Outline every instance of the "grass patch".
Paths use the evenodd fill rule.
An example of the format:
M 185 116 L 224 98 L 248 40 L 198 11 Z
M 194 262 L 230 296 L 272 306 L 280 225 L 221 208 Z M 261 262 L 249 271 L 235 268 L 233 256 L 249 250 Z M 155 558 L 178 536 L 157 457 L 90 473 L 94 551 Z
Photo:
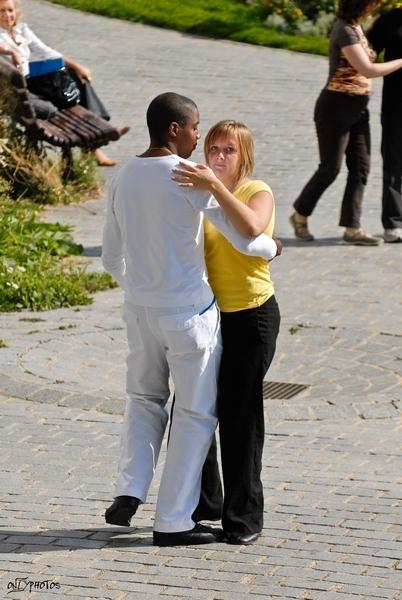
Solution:
M 65 257 L 78 256 L 82 251 L 82 247 L 74 243 L 68 226 L 51 223 L 43 223 L 38 220 L 38 208 L 35 204 L 27 202 L 14 202 L 2 196 L 0 204 L 0 311 L 6 312 L 25 309 L 42 310 L 88 304 L 92 302 L 92 293 L 113 287 L 117 285 L 108 273 L 87 273 L 84 266 L 74 266 L 74 260 L 64 261 Z
M 52 0 L 54 3 L 102 15 L 151 25 L 193 34 L 203 35 L 213 38 L 222 38 L 254 44 L 322 55 L 328 55 L 328 40 L 324 37 L 293 35 L 286 34 L 271 30 L 264 26 L 263 21 L 266 13 L 262 6 L 247 4 L 241 0 L 185 0 L 151 0 Z
M 67 182 L 63 176 L 63 160 L 55 153 L 54 149 L 43 144 L 39 144 L 35 149 L 30 146 L 23 132 L 16 128 L 11 132 L 11 127 L 7 127 L 8 131 L 3 133 L 0 152 L 0 163 L 2 176 L 9 184 L 9 194 L 11 198 L 19 200 L 24 199 L 41 204 L 65 204 L 78 201 L 85 197 L 98 195 L 100 187 L 98 177 L 96 161 L 92 155 L 83 153 L 76 148 L 73 154 L 73 175 Z

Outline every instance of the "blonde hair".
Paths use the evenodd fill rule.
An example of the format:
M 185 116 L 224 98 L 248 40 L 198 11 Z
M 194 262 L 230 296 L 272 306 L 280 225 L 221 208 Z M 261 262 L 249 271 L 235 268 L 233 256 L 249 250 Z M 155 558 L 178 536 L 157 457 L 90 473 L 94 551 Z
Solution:
M 20 4 L 20 0 L 14 0 L 14 3 L 16 11 L 16 24 L 20 21 L 22 14 L 21 6 Z
M 244 123 L 232 120 L 221 120 L 210 128 L 205 138 L 204 145 L 204 152 L 206 161 L 208 162 L 208 153 L 211 147 L 218 138 L 227 138 L 231 136 L 235 137 L 237 143 L 240 156 L 238 173 L 237 174 L 236 184 L 248 177 L 252 174 L 254 167 L 254 145 L 251 131 Z

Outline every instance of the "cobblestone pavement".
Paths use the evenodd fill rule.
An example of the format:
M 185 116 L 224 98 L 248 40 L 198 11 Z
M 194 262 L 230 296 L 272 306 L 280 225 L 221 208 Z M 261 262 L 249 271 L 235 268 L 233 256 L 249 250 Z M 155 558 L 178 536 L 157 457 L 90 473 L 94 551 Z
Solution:
M 317 241 L 307 244 L 294 241 L 288 222 L 291 203 L 318 161 L 311 114 L 314 100 L 326 77 L 326 59 L 223 41 L 213 41 L 71 11 L 37 0 L 31 0 L 23 6 L 27 21 L 47 42 L 92 67 L 96 86 L 112 113 L 115 124 L 131 124 L 131 131 L 107 151 L 120 160 L 146 147 L 145 110 L 150 99 L 162 91 L 174 90 L 194 98 L 200 106 L 203 132 L 220 117 L 242 118 L 255 132 L 257 160 L 256 175 L 269 181 L 277 197 L 278 233 L 285 245 L 283 255 L 271 265 L 282 314 L 282 328 L 276 357 L 267 379 L 307 385 L 307 390 L 288 400 L 267 400 L 267 432 L 263 473 L 266 496 L 265 530 L 259 542 L 249 547 L 212 545 L 201 548 L 154 548 L 150 543 L 156 489 L 164 454 L 148 501 L 135 518 L 134 529 L 106 527 L 101 516 L 111 499 L 124 397 L 125 336 L 120 315 L 122 296 L 119 289 L 97 294 L 92 306 L 39 313 L 0 314 L 0 338 L 7 346 L 0 349 L 1 455 L 0 597 L 37 598 L 146 599 L 265 600 L 269 598 L 302 598 L 307 599 L 402 598 L 401 502 L 402 245 L 384 245 L 378 248 L 348 247 L 341 242 L 337 219 L 345 174 L 327 191 L 310 222 Z M 98 269 L 105 196 L 74 206 L 47 209 L 44 218 L 72 224 L 76 240 L 84 245 L 90 268 Z M 364 227 L 380 234 L 379 106 L 381 82 L 375 81 L 371 103 L 373 162 L 364 208 Z M 23 578 L 20 591 L 8 594 L 17 578 Z M 30 593 L 27 581 L 38 582 Z M 115 169 L 103 172 L 106 180 Z M 201 149 L 193 156 L 202 161 Z

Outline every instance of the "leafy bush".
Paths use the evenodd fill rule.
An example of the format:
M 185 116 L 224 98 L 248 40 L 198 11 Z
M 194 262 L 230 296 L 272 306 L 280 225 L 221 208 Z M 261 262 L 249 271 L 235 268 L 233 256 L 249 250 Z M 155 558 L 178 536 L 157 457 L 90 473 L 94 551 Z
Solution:
M 45 310 L 67 306 L 87 304 L 92 302 L 91 293 L 117 286 L 108 273 L 87 273 L 84 267 L 78 265 L 74 260 L 65 258 L 78 255 L 82 252 L 82 247 L 74 243 L 68 226 L 37 221 L 38 208 L 35 204 L 21 201 L 17 202 L 7 199 L 10 184 L 0 177 L 0 311 L 12 311 L 27 308 L 34 310 Z
M 268 14 L 266 8 L 257 0 L 188 0 L 184 2 L 180 0 L 138 0 L 52 0 L 54 3 L 111 17 L 173 29 L 179 31 L 261 45 L 323 55 L 327 55 L 328 43 L 326 38 L 318 36 L 289 34 L 265 27 L 264 22 Z
M 327 36 L 334 22 L 334 15 L 321 12 L 318 15 L 315 21 L 302 17 L 296 20 L 289 22 L 285 17 L 280 14 L 274 13 L 268 16 L 265 21 L 266 26 L 275 30 L 290 34 L 299 34 L 305 36 Z
M 333 23 L 335 16 L 337 4 L 336 0 L 246 0 L 247 3 L 262 6 L 266 12 L 267 16 L 265 22 L 266 26 L 285 33 L 293 33 L 303 35 L 315 35 L 319 36 L 328 35 Z M 397 7 L 402 8 L 402 0 L 382 0 L 380 7 L 380 13 Z
M 398 0 L 382 0 L 380 8 L 381 12 L 385 12 L 394 8 L 402 8 L 402 1 Z
M 283 32 L 305 35 L 320 36 L 326 36 L 333 24 L 335 8 L 335 0 L 303 0 L 299 1 L 291 0 L 248 0 L 264 7 L 267 15 L 265 22 L 266 26 Z

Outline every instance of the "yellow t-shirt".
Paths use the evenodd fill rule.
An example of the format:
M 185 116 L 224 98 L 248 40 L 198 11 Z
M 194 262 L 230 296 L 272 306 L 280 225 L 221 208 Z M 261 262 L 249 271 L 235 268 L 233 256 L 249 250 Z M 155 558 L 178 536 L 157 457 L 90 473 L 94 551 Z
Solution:
M 208 278 L 220 309 L 224 312 L 232 312 L 260 306 L 274 294 L 274 289 L 269 270 L 269 261 L 262 258 L 242 254 L 233 247 L 211 222 L 205 219 L 204 225 L 205 256 L 208 273 Z M 246 205 L 253 195 L 262 191 L 272 192 L 270 188 L 265 182 L 257 180 L 251 180 L 246 182 L 234 191 L 234 196 Z M 275 220 L 275 205 L 272 216 L 265 233 L 272 238 Z

